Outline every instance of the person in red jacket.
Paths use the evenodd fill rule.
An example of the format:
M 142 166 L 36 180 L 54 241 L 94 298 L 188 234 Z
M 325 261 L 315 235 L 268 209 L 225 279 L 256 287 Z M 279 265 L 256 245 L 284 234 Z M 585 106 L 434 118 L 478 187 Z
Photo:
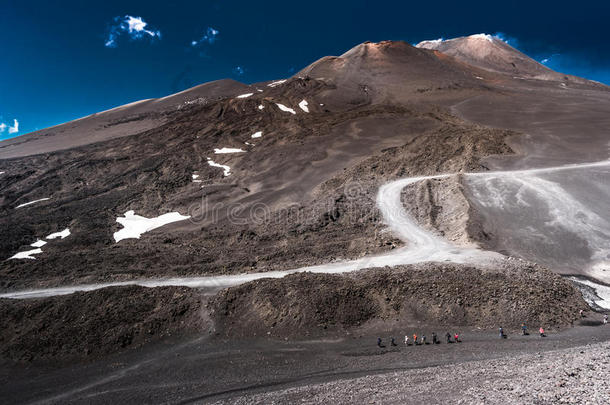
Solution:
M 542 326 L 541 328 L 540 326 L 539 331 L 540 337 L 546 337 L 545 332 Z

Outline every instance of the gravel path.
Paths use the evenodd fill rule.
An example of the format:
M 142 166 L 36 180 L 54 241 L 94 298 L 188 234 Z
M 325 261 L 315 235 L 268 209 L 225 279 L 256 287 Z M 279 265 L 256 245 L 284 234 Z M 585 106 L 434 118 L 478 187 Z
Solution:
M 384 374 L 298 387 L 255 395 L 229 399 L 230 403 L 241 404 L 304 403 L 359 403 L 410 404 L 421 403 L 496 404 L 554 404 L 558 403 L 579 404 L 610 404 L 610 342 L 508 358 L 482 361 Z

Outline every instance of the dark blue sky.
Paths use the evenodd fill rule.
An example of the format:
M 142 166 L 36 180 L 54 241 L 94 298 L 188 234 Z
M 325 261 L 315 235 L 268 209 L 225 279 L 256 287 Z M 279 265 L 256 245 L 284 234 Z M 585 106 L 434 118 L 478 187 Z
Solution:
M 163 96 L 204 82 L 228 77 L 248 83 L 286 77 L 322 56 L 340 54 L 358 43 L 388 39 L 415 42 L 426 39 L 447 38 L 484 32 L 491 34 L 501 32 L 514 40 L 510 43 L 538 60 L 551 57 L 546 64 L 556 70 L 610 83 L 610 47 L 607 40 L 610 3 L 599 1 L 564 2 L 560 1 L 513 2 L 453 1 L 416 2 L 402 1 L 269 1 L 107 1 L 97 2 L 71 1 L 0 1 L 0 49 L 2 53 L 0 68 L 0 139 L 22 134 L 140 99 Z M 143 26 L 136 20 L 131 20 L 131 32 L 127 15 L 140 18 L 149 25 Z M 19 123 L 19 131 L 8 134 L 16 119 Z

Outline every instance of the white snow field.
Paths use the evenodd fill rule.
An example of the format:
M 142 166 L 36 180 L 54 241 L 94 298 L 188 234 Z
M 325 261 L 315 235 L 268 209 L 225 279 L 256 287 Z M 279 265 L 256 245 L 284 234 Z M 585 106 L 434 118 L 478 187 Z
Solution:
M 255 93 L 245 93 L 247 94 L 242 94 L 238 96 L 236 97 L 240 99 L 244 98 L 247 98 L 253 95 Z
M 571 277 L 572 280 L 578 283 L 583 284 L 590 287 L 594 289 L 598 299 L 590 299 L 585 296 L 585 300 L 589 301 L 590 300 L 594 302 L 598 306 L 606 310 L 610 311 L 610 287 L 608 286 L 596 283 L 590 280 L 575 277 Z
M 288 80 L 286 79 L 282 80 L 281 80 L 273 82 L 267 85 L 269 87 L 275 87 L 282 84 Z
M 14 259 L 28 259 L 35 260 L 35 257 L 31 256 L 33 255 L 42 253 L 42 249 L 39 248 L 31 250 L 18 253 L 9 258 L 9 260 Z
M 276 103 L 276 104 L 280 110 L 291 113 L 296 115 L 296 113 L 294 109 L 285 106 L 285 105 L 278 103 Z
M 220 149 L 216 148 L 214 148 L 214 153 L 217 154 L 225 154 L 238 153 L 247 152 L 239 148 L 232 148 L 224 147 Z
M 28 251 L 18 252 L 7 260 L 14 259 L 36 259 L 32 255 L 44 253 L 41 248 L 49 242 L 40 239 L 36 239 L 38 240 L 29 246 L 36 248 Z M 59 238 L 63 239 L 71 234 L 68 228 L 67 228 L 60 232 L 53 233 L 47 236 L 46 239 L 54 239 Z
M 251 135 L 251 138 L 258 138 L 262 137 L 262 131 L 259 131 Z
M 71 234 L 69 228 L 67 228 L 63 230 L 58 232 L 53 233 L 47 236 L 46 239 L 52 240 L 53 239 L 59 238 L 64 239 Z
M 225 177 L 230 175 L 231 173 L 231 169 L 229 166 L 225 165 L 219 164 L 215 162 L 209 158 L 207 158 L 208 165 L 214 167 L 222 168 L 223 170 L 223 174 Z
M 458 263 L 474 263 L 478 264 L 491 263 L 497 260 L 504 260 L 504 256 L 498 253 L 474 248 L 459 247 L 437 235 L 419 226 L 403 207 L 400 198 L 401 192 L 406 186 L 423 180 L 445 178 L 459 174 L 440 174 L 428 176 L 420 176 L 393 181 L 381 187 L 377 195 L 377 203 L 386 224 L 401 239 L 407 243 L 406 247 L 396 249 L 388 253 L 322 265 L 299 268 L 290 270 L 232 275 L 155 279 L 61 287 L 13 292 L 0 294 L 0 298 L 11 298 L 20 299 L 70 294 L 76 291 L 88 291 L 110 286 L 127 285 L 139 285 L 148 287 L 163 286 L 184 286 L 196 288 L 225 288 L 261 278 L 279 278 L 298 272 L 331 273 L 344 273 L 366 268 L 434 261 L 448 261 Z M 494 178 L 505 176 L 511 179 L 515 176 L 526 176 L 610 166 L 610 160 L 593 163 L 577 164 L 546 168 L 524 170 L 469 173 L 459 173 L 468 179 L 477 178 Z
M 142 216 L 136 215 L 134 211 L 130 210 L 125 213 L 123 218 L 118 217 L 116 221 L 121 224 L 124 228 L 114 233 L 113 236 L 116 243 L 124 239 L 135 238 L 139 239 L 142 234 L 173 222 L 182 221 L 190 218 L 190 216 L 184 216 L 176 212 L 167 213 L 154 218 L 147 218 Z
M 40 202 L 45 201 L 51 199 L 49 198 L 43 198 L 21 204 L 15 207 L 15 209 L 18 209 L 24 207 Z
M 29 245 L 36 248 L 40 248 L 46 244 L 47 244 L 47 242 L 39 239 L 37 241 Z
M 308 104 L 309 103 L 305 100 L 302 100 L 298 105 L 304 112 L 309 113 Z

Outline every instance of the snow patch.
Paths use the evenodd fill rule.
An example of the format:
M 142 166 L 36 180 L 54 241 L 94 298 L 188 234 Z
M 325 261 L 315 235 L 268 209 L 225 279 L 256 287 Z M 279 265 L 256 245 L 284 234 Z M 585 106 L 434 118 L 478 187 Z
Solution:
M 255 93 L 245 93 L 247 94 L 243 94 L 236 97 L 240 99 L 244 98 L 247 98 L 253 95 Z
M 37 200 L 36 200 L 21 204 L 14 208 L 16 208 L 16 209 L 31 205 L 32 204 L 43 201 L 49 200 L 51 198 L 42 198 Z
M 31 250 L 28 251 L 20 252 L 9 258 L 9 260 L 12 259 L 28 259 L 35 260 L 35 257 L 31 256 L 33 255 L 42 253 L 42 250 L 39 248 Z
M 275 104 L 283 111 L 288 112 L 289 112 L 293 114 L 297 114 L 296 113 L 293 109 L 285 106 L 285 105 L 278 103 Z
M 263 106 L 262 104 L 258 106 L 258 108 L 259 110 L 263 110 L 264 108 L 264 104 Z
M 71 234 L 71 233 L 68 227 L 62 231 L 50 234 L 45 238 L 50 240 L 58 238 L 64 239 L 65 238 Z
M 306 100 L 302 100 L 298 105 L 304 112 L 308 113 L 309 111 L 308 106 L 308 102 Z
M 198 174 L 193 173 L 192 176 L 192 181 L 195 183 L 200 183 L 203 181 L 199 179 L 197 179 L 201 176 Z
M 482 34 L 477 34 L 471 35 L 467 38 L 476 39 L 483 39 L 493 43 L 494 39 L 494 37 L 488 34 L 480 33 Z
M 594 289 L 595 291 L 595 297 L 582 297 L 591 304 L 591 302 L 605 310 L 610 310 L 610 287 L 605 285 L 599 284 L 587 279 L 578 278 L 574 277 L 570 277 L 570 279 L 578 283 L 583 284 Z
M 288 80 L 286 79 L 282 80 L 281 80 L 273 82 L 269 84 L 268 83 L 268 87 L 275 87 L 284 83 Z
M 208 157 L 208 162 L 209 166 L 222 168 L 224 170 L 223 174 L 225 177 L 230 175 L 231 173 L 231 169 L 229 166 L 225 165 L 219 164 L 213 161 L 209 158 Z
M 141 234 L 163 226 L 167 224 L 188 219 L 191 216 L 184 216 L 176 212 L 164 214 L 155 218 L 146 218 L 135 214 L 135 213 L 132 209 L 124 214 L 124 218 L 119 217 L 115 220 L 125 228 L 118 231 L 113 234 L 115 242 L 130 238 L 140 238 Z
M 216 154 L 225 154 L 236 153 L 245 152 L 244 150 L 237 148 L 230 148 L 224 147 L 220 149 L 216 148 L 214 150 L 215 155 Z
M 262 131 L 259 131 L 251 135 L 251 138 L 261 138 L 262 136 Z
M 47 242 L 39 239 L 37 241 L 29 245 L 36 248 L 39 248 L 47 244 Z

